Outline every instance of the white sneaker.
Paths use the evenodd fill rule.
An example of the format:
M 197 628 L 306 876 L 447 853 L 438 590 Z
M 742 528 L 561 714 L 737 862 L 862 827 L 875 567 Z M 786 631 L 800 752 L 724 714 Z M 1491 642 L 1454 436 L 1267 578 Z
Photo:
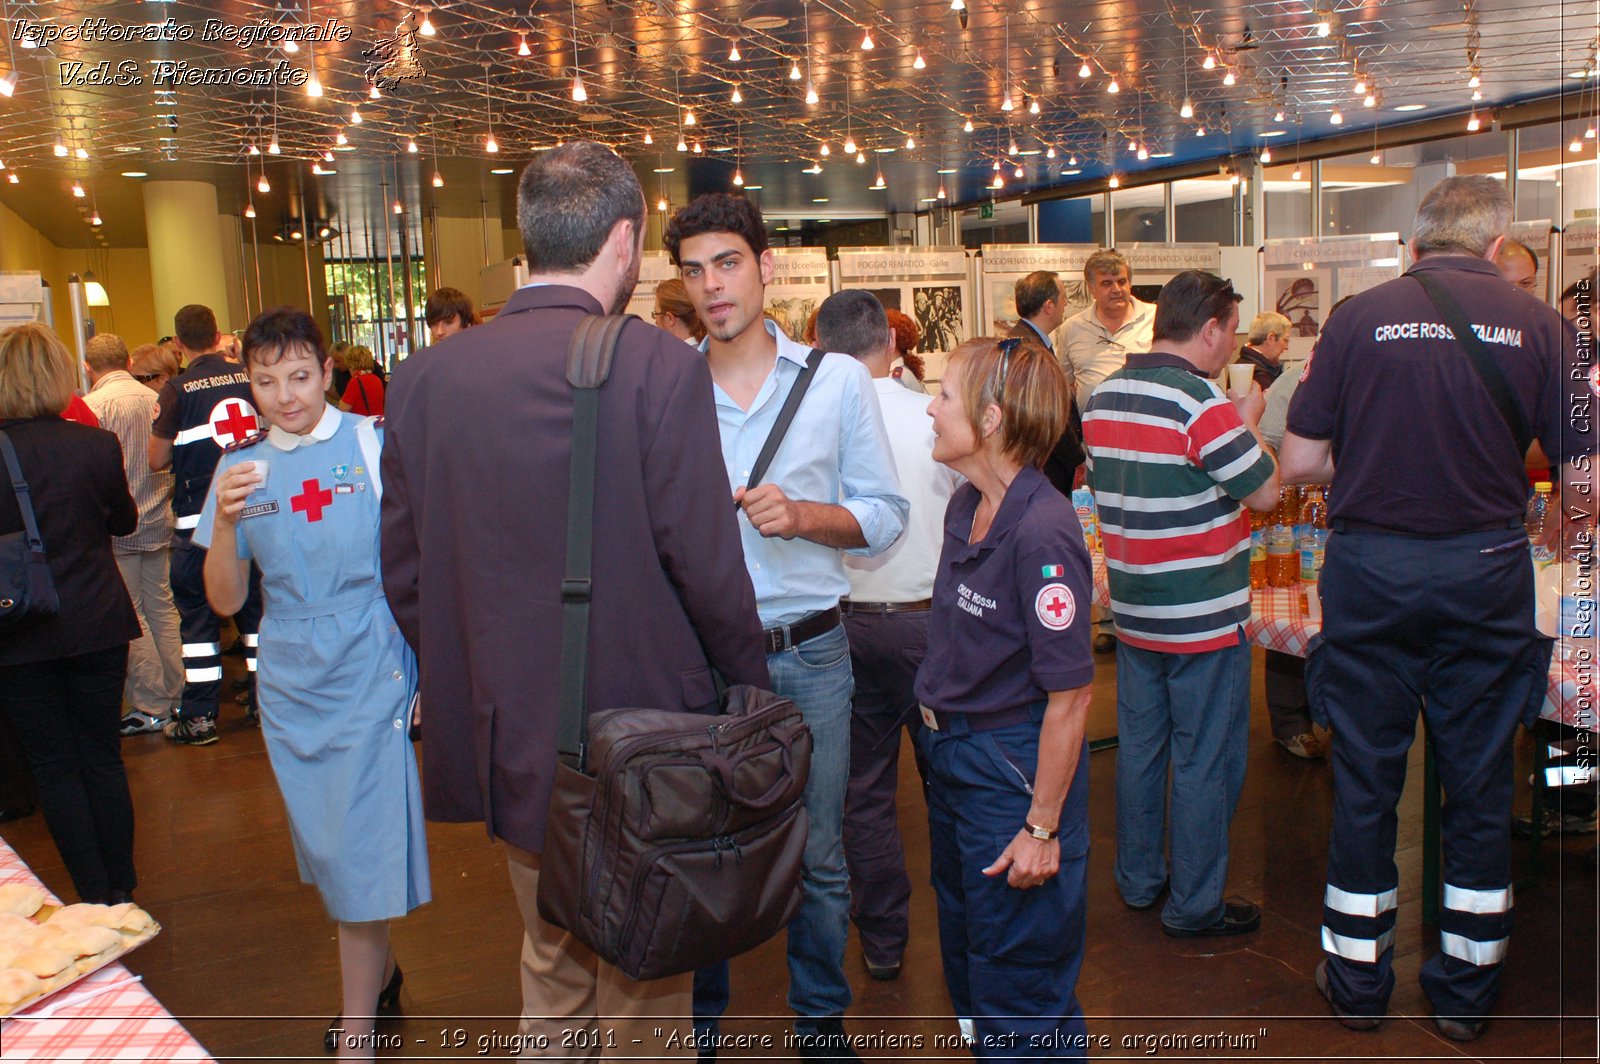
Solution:
M 153 716 L 142 711 L 134 710 L 122 718 L 119 728 L 121 735 L 125 737 L 135 735 L 158 732 L 162 730 L 169 721 L 166 717 Z

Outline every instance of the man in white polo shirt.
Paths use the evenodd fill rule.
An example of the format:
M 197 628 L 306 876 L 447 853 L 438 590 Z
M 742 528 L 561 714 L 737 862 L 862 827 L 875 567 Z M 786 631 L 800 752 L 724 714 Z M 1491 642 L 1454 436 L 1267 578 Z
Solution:
M 846 289 L 826 299 L 817 315 L 817 343 L 822 349 L 850 354 L 863 364 L 872 376 L 902 491 L 911 503 L 904 533 L 887 551 L 874 557 L 846 556 L 844 561 L 851 594 L 840 603 L 849 640 L 855 685 L 851 718 L 850 767 L 844 810 L 843 847 L 850 880 L 851 916 L 860 937 L 867 971 L 877 981 L 897 978 L 908 937 L 911 887 L 895 810 L 902 726 L 915 736 L 922 726 L 912 686 L 926 649 L 931 594 L 942 541 L 945 509 L 961 478 L 932 458 L 933 436 L 927 396 L 909 392 L 890 375 L 896 348 L 885 310 L 871 292 Z
M 1131 290 L 1131 268 L 1124 257 L 1114 250 L 1101 250 L 1090 256 L 1084 266 L 1085 287 L 1092 301 L 1090 306 L 1067 320 L 1061 330 L 1055 349 L 1071 366 L 1076 382 L 1076 399 L 1080 413 L 1085 409 L 1093 392 L 1105 378 L 1123 367 L 1127 355 L 1148 353 L 1151 346 L 1155 307 L 1134 297 Z

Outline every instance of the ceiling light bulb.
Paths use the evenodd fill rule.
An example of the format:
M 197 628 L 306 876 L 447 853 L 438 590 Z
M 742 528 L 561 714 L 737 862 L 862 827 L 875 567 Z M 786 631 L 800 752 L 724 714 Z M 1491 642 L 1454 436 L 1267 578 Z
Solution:
M 1214 54 L 1208 52 L 1205 56 L 1202 65 L 1203 69 L 1208 70 L 1214 69 L 1216 65 L 1216 59 Z
M 737 40 L 735 39 L 732 44 L 728 58 L 729 62 L 737 63 L 743 59 L 739 49 Z
M 739 86 L 735 85 L 733 88 L 730 99 L 732 103 L 739 104 L 743 102 L 743 98 Z
M 79 145 L 74 151 L 76 158 L 83 160 L 87 160 L 89 157 L 89 153 L 87 149 Z
M 927 65 L 920 47 L 916 53 L 913 63 L 913 68 L 917 70 L 925 69 Z
M 1120 187 L 1120 179 L 1114 174 L 1109 178 L 1108 185 L 1109 188 L 1114 189 Z
M 1235 74 L 1231 68 L 1225 74 L 1222 80 L 1222 84 L 1225 86 L 1233 86 L 1236 82 Z
M 1240 183 L 1240 175 L 1234 171 L 1229 171 L 1229 181 L 1231 186 L 1238 186 Z
M 1116 77 L 1113 75 L 1107 87 L 1107 92 L 1113 94 L 1119 93 L 1121 90 L 1120 85 Z
M 346 146 L 350 143 L 347 136 L 342 130 L 335 136 L 335 143 L 339 146 Z
M 1481 90 L 1475 89 L 1471 95 L 1471 100 L 1474 102 L 1482 101 L 1483 97 Z
M 819 101 L 819 96 L 813 84 L 808 82 L 805 99 L 806 104 L 811 105 L 816 105 Z
M 830 146 L 827 142 L 823 142 L 820 146 L 819 153 L 822 157 L 826 157 L 831 154 L 831 150 Z
M 419 151 L 419 147 L 414 138 L 408 138 L 407 147 L 407 154 L 417 154 Z
M 376 100 L 381 98 L 381 91 L 376 83 L 369 83 L 368 95 L 370 99 Z
M 697 140 L 692 144 L 692 152 L 696 154 L 702 154 L 704 149 L 701 141 Z
M 872 189 L 879 190 L 886 188 L 886 184 L 883 176 L 880 171 L 876 176 Z
M 281 147 L 275 133 L 269 143 L 267 149 L 268 154 L 277 155 L 281 153 Z
M 992 165 L 992 169 L 997 173 L 1000 169 L 1000 163 L 997 158 Z
M 299 50 L 299 45 L 294 39 L 288 38 L 283 43 L 282 48 L 285 53 L 290 54 L 296 54 Z
M 1596 139 L 1596 126 L 1592 123 L 1585 129 L 1584 138 L 1591 140 Z
M 669 204 L 665 197 L 658 198 L 657 209 L 664 214 L 669 208 Z
M 14 71 L 9 71 L 2 77 L 0 77 L 0 94 L 8 98 L 13 96 L 18 80 L 18 74 Z
M 404 213 L 404 208 L 402 202 L 398 199 L 393 202 L 392 210 L 395 215 L 400 215 Z
M 653 145 L 653 137 L 650 131 L 646 130 L 643 135 L 643 143 L 646 145 Z
M 1041 107 L 1036 97 L 1030 101 L 1028 109 L 1029 113 L 1036 115 L 1041 113 Z
M 1018 154 L 1019 149 L 1017 144 L 1014 139 L 1011 139 L 1008 144 L 1007 154 L 1014 156 Z
M 444 180 L 441 173 L 435 171 L 432 177 L 432 185 L 436 188 L 444 187 Z
M 1079 160 L 1075 153 L 1069 157 L 1068 164 L 1069 167 L 1077 167 L 1079 164 Z
M 860 49 L 864 51 L 874 50 L 875 46 L 871 36 L 870 29 L 866 29 L 862 40 L 860 44 Z
M 84 198 L 86 194 L 80 182 L 74 181 L 72 188 L 72 195 L 76 198 Z
M 314 72 L 307 81 L 305 90 L 308 97 L 319 98 L 323 96 L 323 87 Z
M 1086 79 L 1092 76 L 1092 70 L 1086 59 L 1082 61 L 1078 71 L 1078 77 L 1081 79 Z
M 1003 112 L 1009 112 L 1014 110 L 1014 104 L 1008 88 L 1001 103 L 1000 108 Z
M 526 57 L 532 54 L 531 49 L 527 43 L 526 34 L 520 34 L 520 41 L 517 53 L 520 56 Z
M 1052 145 L 1046 149 L 1046 159 L 1053 159 L 1057 158 L 1057 154 L 1056 150 Z
M 584 102 L 589 98 L 581 77 L 581 73 L 575 73 L 571 90 L 571 96 L 574 102 Z
M 1365 95 L 1367 91 L 1367 84 L 1365 78 L 1358 76 L 1353 91 L 1356 96 Z
M 7 172 L 7 179 L 10 184 L 17 184 L 20 182 L 17 173 L 13 170 Z
M 1473 72 L 1468 81 L 1468 86 L 1471 88 L 1476 88 L 1480 86 L 1481 82 L 1480 76 L 1475 72 Z
M 908 135 L 905 146 L 906 150 L 910 151 L 915 150 L 916 146 L 915 140 L 913 135 Z
M 1375 165 L 1381 164 L 1381 152 L 1374 152 L 1369 160 L 1370 164 Z
M 1471 113 L 1466 127 L 1469 132 L 1475 132 L 1479 130 L 1480 126 L 1480 119 L 1475 111 Z
M 866 157 L 864 151 L 862 152 L 858 152 L 857 155 L 856 160 L 858 164 L 864 164 L 866 161 Z
M 684 138 L 680 134 L 680 138 L 675 148 L 679 152 L 688 152 L 688 146 Z
M 331 232 L 330 228 L 327 226 L 321 226 L 318 230 L 318 237 L 325 239 L 330 236 Z
M 361 124 L 364 120 L 358 108 L 352 108 L 349 119 L 351 124 Z
M 1024 175 L 1024 171 L 1023 167 L 1019 165 L 1013 170 L 1014 177 L 1021 179 Z
M 1004 184 L 1003 179 L 997 172 L 990 187 L 996 189 L 1003 188 Z
M 857 146 L 852 136 L 847 136 L 843 146 L 846 153 L 851 154 L 857 152 Z
M 685 112 L 683 120 L 683 124 L 687 126 L 694 126 L 697 120 L 692 109 Z
M 300 240 L 303 234 L 298 228 L 291 231 L 290 236 L 292 240 Z
M 1272 161 L 1272 153 L 1270 147 L 1264 147 L 1260 156 L 1260 160 L 1262 164 L 1270 164 Z
M 258 180 L 256 187 L 258 192 L 265 194 L 270 193 L 271 189 L 270 183 L 264 174 Z
M 1191 98 L 1185 97 L 1180 109 L 1180 117 L 1184 119 L 1189 119 L 1193 117 L 1194 110 Z
M 1331 23 L 1329 19 L 1321 16 L 1315 26 L 1315 34 L 1320 38 L 1325 38 L 1329 36 L 1331 32 Z
M 243 213 L 243 217 L 251 219 L 257 217 L 256 212 L 251 202 L 247 202 L 247 205 Z
M 1142 161 L 1146 160 L 1150 157 L 1148 150 L 1142 143 L 1137 150 L 1137 158 Z
M 260 156 L 260 149 L 253 141 L 247 145 L 247 154 L 251 156 Z
M 1329 119 L 1331 124 L 1338 125 L 1343 124 L 1343 117 L 1341 112 L 1335 109 L 1331 114 Z
M 57 157 L 66 157 L 68 154 L 68 150 L 64 142 L 58 137 L 53 147 L 53 154 Z
M 1303 172 L 1299 164 L 1296 164 L 1291 174 L 1291 180 L 1298 181 L 1302 180 Z
M 1202 124 L 1196 128 L 1196 136 L 1203 139 L 1207 134 L 1207 128 Z
M 322 154 L 321 157 L 324 162 L 331 162 L 335 159 L 332 151 L 325 150 Z
M 487 153 L 497 153 L 500 147 L 491 133 L 486 138 L 484 148 Z
M 322 167 L 320 161 L 315 161 L 311 169 L 312 175 L 323 175 L 329 172 Z
M 964 0 L 952 0 L 950 7 L 952 11 L 960 12 L 966 9 L 966 6 Z
M 974 125 L 969 117 L 965 122 L 963 128 L 964 132 L 971 133 L 974 131 Z
M 936 196 L 939 199 L 948 199 L 946 187 L 941 180 Z
M 1582 140 L 1575 135 L 1568 147 L 1570 152 L 1575 153 L 1581 153 L 1583 149 Z
M 1280 110 L 1274 113 L 1274 122 L 1281 123 L 1285 121 L 1285 115 L 1284 111 Z
M 742 170 L 736 168 L 732 183 L 737 187 L 743 187 L 745 182 L 742 174 Z
M 1375 93 L 1369 92 L 1365 97 L 1363 101 L 1363 106 L 1366 108 L 1372 108 L 1376 106 L 1377 99 Z
M 431 37 L 436 35 L 436 30 L 431 22 L 430 15 L 430 9 L 425 6 L 419 9 L 422 15 L 422 20 L 417 31 L 423 36 Z
M 788 76 L 790 80 L 797 81 L 801 80 L 802 76 L 801 69 L 798 60 L 794 60 Z

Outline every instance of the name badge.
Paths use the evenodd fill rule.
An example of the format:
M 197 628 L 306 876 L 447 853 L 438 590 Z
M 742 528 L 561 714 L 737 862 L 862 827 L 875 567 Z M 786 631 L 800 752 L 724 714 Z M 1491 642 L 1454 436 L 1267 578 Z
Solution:
M 241 518 L 251 518 L 279 512 L 279 505 L 276 499 L 262 503 L 246 506 L 241 513 Z
M 923 722 L 926 727 L 933 731 L 940 731 L 935 713 L 927 706 L 923 704 L 919 704 L 919 711 Z

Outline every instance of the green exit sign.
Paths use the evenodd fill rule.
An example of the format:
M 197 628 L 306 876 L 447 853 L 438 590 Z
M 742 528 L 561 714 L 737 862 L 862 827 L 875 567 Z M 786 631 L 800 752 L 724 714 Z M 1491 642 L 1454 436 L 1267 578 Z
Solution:
M 980 205 L 980 219 L 992 219 L 994 215 L 994 203 L 985 203 Z

